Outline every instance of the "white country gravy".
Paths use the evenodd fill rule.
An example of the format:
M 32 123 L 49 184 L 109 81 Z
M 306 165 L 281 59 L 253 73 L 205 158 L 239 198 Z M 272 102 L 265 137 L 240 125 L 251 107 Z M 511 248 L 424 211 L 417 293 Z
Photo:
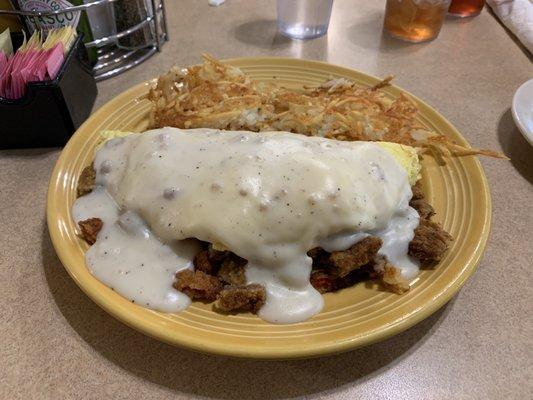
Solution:
M 97 278 L 127 298 L 152 309 L 171 312 L 182 310 L 191 302 L 186 296 L 172 288 L 175 272 L 192 266 L 193 255 L 198 251 L 192 238 L 221 245 L 248 260 L 246 275 L 248 283 L 261 283 L 267 290 L 266 302 L 259 312 L 260 317 L 270 322 L 291 323 L 306 320 L 320 311 L 323 305 L 322 297 L 309 283 L 312 260 L 305 253 L 318 245 L 329 251 L 346 249 L 369 234 L 381 237 L 384 242 L 380 252 L 409 279 L 417 275 L 419 265 L 406 253 L 419 221 L 418 213 L 408 205 L 412 194 L 406 172 L 388 152 L 376 144 L 365 142 L 343 142 L 281 132 L 258 133 L 221 131 L 210 129 L 185 130 L 165 128 L 109 140 L 97 153 L 93 164 L 97 174 L 95 191 L 76 200 L 73 211 L 76 222 L 94 216 L 105 221 L 97 241 L 86 254 L 88 268 Z

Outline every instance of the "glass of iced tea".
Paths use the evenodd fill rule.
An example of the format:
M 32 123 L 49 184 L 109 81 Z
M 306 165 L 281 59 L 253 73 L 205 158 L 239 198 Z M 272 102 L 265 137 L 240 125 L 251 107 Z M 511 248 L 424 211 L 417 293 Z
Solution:
M 384 29 L 392 35 L 401 39 L 412 42 L 421 42 L 433 39 L 437 37 L 441 28 L 451 0 L 387 0 L 384 21 Z
M 475 16 L 479 14 L 483 8 L 485 0 L 452 0 L 449 9 L 449 13 L 455 16 L 464 17 L 468 17 Z

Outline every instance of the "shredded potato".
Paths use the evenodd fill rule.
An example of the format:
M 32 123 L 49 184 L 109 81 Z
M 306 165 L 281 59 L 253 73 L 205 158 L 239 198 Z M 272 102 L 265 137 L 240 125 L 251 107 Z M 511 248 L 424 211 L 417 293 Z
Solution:
M 371 88 L 358 87 L 354 82 L 341 78 L 329 80 L 318 87 L 304 87 L 302 91 L 291 90 L 272 83 L 253 81 L 238 68 L 222 63 L 208 55 L 204 55 L 204 64 L 187 68 L 175 67 L 158 78 L 157 83 L 149 92 L 148 99 L 152 102 L 151 127 L 156 128 L 168 126 L 182 128 L 207 128 L 260 131 L 287 131 L 313 136 L 318 136 L 342 140 L 389 141 L 416 147 L 434 152 L 440 156 L 483 155 L 501 158 L 506 156 L 496 152 L 460 146 L 445 136 L 432 131 L 417 122 L 418 109 L 416 103 L 404 94 L 393 100 L 379 90 L 388 85 L 394 77 L 390 76 Z

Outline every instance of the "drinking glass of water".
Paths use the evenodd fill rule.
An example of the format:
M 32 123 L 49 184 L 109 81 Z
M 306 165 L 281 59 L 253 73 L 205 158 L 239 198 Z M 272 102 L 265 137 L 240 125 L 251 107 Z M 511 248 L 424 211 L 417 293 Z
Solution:
M 296 39 L 309 39 L 322 36 L 327 33 L 333 2 L 333 0 L 277 0 L 278 26 L 279 32 L 285 36 Z

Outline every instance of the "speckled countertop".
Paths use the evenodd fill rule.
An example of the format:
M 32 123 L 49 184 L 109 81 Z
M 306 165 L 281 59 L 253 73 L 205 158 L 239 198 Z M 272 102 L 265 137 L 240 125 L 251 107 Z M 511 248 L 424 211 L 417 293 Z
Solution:
M 136 332 L 112 318 L 90 301 L 66 274 L 52 248 L 45 223 L 45 197 L 49 176 L 60 151 L 56 149 L 0 151 L 0 399 L 187 399 L 198 398 L 253 399 L 305 398 L 322 399 L 524 399 L 533 397 L 533 275 L 530 270 L 533 262 L 533 150 L 517 131 L 509 110 L 513 94 L 520 84 L 533 77 L 532 61 L 487 10 L 473 20 L 447 20 L 438 40 L 414 46 L 381 36 L 384 1 L 335 0 L 329 36 L 307 42 L 288 41 L 275 34 L 275 1 L 257 0 L 229 0 L 219 8 L 207 7 L 207 0 L 168 0 L 167 5 L 171 39 L 160 53 L 136 69 L 99 84 L 98 106 L 130 86 L 158 74 L 174 64 L 198 63 L 200 52 L 208 52 L 220 58 L 273 55 L 297 57 L 327 61 L 380 76 L 396 73 L 396 83 L 433 105 L 454 124 L 473 145 L 505 151 L 512 161 L 481 160 L 491 186 L 494 214 L 491 238 L 478 270 L 459 293 L 447 306 L 425 321 L 390 340 L 345 354 L 311 360 L 280 362 L 252 362 L 203 355 L 165 345 Z

